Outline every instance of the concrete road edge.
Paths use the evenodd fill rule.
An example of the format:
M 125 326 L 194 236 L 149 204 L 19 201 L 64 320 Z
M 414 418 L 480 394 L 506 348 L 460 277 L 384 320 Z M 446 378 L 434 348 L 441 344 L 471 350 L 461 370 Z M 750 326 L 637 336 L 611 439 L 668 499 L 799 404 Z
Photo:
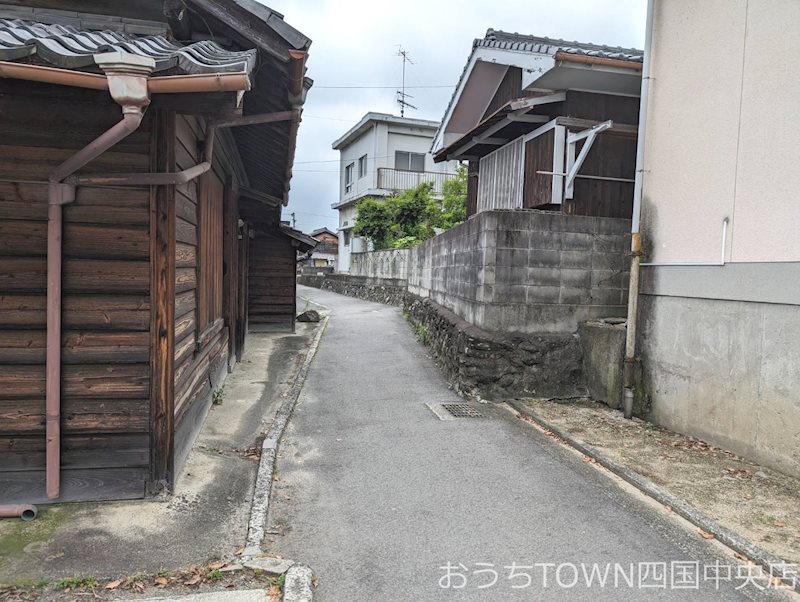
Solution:
M 242 554 L 243 558 L 254 557 L 262 552 L 261 546 L 268 514 L 271 489 L 278 447 L 308 374 L 310 367 L 328 323 L 328 317 L 324 316 L 308 348 L 302 365 L 293 383 L 276 413 L 263 441 L 260 459 L 252 501 L 245 548 Z M 287 572 L 286 583 L 292 582 L 293 591 L 304 592 L 303 597 L 285 597 L 284 599 L 299 602 L 310 602 L 313 596 L 312 585 L 313 574 L 309 568 L 297 565 Z
M 592 459 L 602 466 L 638 489 L 643 493 L 665 506 L 669 506 L 677 514 L 704 531 L 711 534 L 720 542 L 762 567 L 770 575 L 771 567 L 786 566 L 786 562 L 754 544 L 736 533 L 724 527 L 685 501 L 676 497 L 642 475 L 616 462 L 582 441 L 572 436 L 543 418 L 523 402 L 517 399 L 504 402 L 515 410 L 541 427 L 551 432 L 566 444 Z M 800 593 L 800 584 L 795 583 L 793 589 Z M 789 589 L 793 584 L 787 584 Z

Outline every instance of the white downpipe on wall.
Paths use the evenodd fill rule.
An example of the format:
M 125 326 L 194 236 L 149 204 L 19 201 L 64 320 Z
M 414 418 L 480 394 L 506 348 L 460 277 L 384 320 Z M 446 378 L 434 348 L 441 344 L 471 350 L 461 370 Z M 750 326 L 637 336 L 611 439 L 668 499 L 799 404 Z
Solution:
M 631 245 L 631 260 L 629 285 L 625 355 L 623 370 L 623 411 L 626 418 L 632 418 L 634 395 L 636 354 L 636 336 L 638 312 L 639 277 L 640 273 L 641 251 L 640 219 L 641 215 L 644 161 L 644 154 L 650 79 L 650 65 L 653 25 L 654 0 L 648 0 L 647 10 L 640 104 L 635 173 Z

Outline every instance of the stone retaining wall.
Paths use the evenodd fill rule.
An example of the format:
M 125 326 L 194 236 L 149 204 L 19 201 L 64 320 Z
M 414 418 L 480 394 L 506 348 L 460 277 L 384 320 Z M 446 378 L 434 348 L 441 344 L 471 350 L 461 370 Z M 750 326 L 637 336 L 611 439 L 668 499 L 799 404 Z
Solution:
M 404 280 L 381 279 L 343 274 L 331 274 L 326 276 L 302 275 L 298 276 L 298 283 L 309 286 L 369 301 L 377 302 L 401 307 L 404 305 L 405 299 L 409 294 Z
M 583 379 L 581 346 L 577 335 L 572 333 L 548 333 L 532 335 L 506 335 L 488 332 L 473 325 L 430 299 L 424 299 L 407 291 L 403 281 L 382 280 L 338 274 L 326 277 L 300 276 L 299 283 L 370 301 L 399 306 L 453 387 L 466 396 L 494 400 L 522 397 L 573 397 L 586 395 Z

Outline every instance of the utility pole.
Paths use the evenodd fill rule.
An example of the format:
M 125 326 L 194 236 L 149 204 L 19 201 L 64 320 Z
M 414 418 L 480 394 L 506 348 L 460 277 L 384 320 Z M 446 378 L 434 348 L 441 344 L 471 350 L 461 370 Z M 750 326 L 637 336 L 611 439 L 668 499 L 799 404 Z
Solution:
M 414 63 L 409 56 L 407 50 L 403 50 L 401 45 L 399 45 L 399 49 L 396 55 L 402 57 L 402 81 L 401 90 L 397 90 L 397 101 L 401 108 L 401 117 L 404 117 L 405 108 L 417 109 L 417 107 L 407 102 L 407 99 L 414 97 L 405 93 L 405 80 L 406 62 L 413 65 Z
M 292 221 L 292 228 L 295 229 L 296 229 L 296 217 L 294 212 L 290 213 L 290 214 Z

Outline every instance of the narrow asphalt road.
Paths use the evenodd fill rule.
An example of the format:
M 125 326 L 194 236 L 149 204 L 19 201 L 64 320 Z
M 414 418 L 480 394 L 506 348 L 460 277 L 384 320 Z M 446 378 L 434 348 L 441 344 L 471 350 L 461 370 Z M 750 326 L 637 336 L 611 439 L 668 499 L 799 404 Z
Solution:
M 775 595 L 747 582 L 747 572 L 727 551 L 677 522 L 667 511 L 621 488 L 614 480 L 501 407 L 481 406 L 484 417 L 442 421 L 424 404 L 462 401 L 449 387 L 398 309 L 300 286 L 300 295 L 329 308 L 331 318 L 281 447 L 268 522 L 267 550 L 312 566 L 319 581 L 316 598 L 320 602 L 551 599 L 589 600 L 688 599 L 708 600 L 773 599 Z

